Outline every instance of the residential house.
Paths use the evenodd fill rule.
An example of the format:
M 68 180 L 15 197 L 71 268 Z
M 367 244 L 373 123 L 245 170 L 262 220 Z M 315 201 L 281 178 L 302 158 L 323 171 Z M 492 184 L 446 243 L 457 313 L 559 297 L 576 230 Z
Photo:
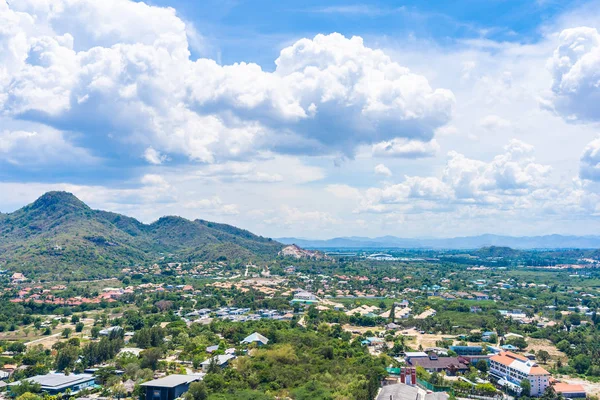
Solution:
M 68 389 L 72 394 L 76 393 L 85 388 L 92 387 L 95 383 L 95 379 L 93 375 L 89 374 L 74 374 L 66 375 L 62 373 L 50 373 L 45 375 L 37 375 L 23 380 L 27 382 L 40 384 L 42 391 L 50 395 L 54 395 L 66 392 Z M 22 381 L 17 381 L 8 384 L 9 391 L 16 386 L 20 385 Z
M 200 375 L 184 375 L 174 374 L 168 376 L 143 383 L 140 385 L 143 389 L 145 394 L 145 400 L 173 400 L 182 396 L 189 389 L 189 385 L 193 382 L 200 381 L 203 377 Z
M 228 366 L 230 361 L 236 358 L 235 357 L 235 356 L 231 354 L 225 354 L 223 355 L 218 355 L 210 358 L 206 360 L 201 363 L 201 367 L 203 372 L 207 372 L 209 370 L 210 366 L 213 362 L 220 368 L 224 368 Z
M 254 333 L 248 336 L 239 343 L 244 344 L 248 344 L 255 343 L 260 346 L 262 345 L 266 345 L 268 343 L 269 339 L 259 333 L 255 332 Z

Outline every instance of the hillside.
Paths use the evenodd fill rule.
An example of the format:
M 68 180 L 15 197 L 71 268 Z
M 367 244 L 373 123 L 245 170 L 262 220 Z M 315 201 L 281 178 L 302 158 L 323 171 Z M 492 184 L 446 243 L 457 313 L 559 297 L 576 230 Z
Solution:
M 65 192 L 48 192 L 33 203 L 9 214 L 0 214 L 0 268 L 13 270 L 41 276 L 50 275 L 54 277 L 101 277 L 113 274 L 116 268 L 151 262 L 166 254 L 176 254 L 180 260 L 254 260 L 277 255 L 283 246 L 274 240 L 262 237 L 232 226 L 200 220 L 191 221 L 180 217 L 171 216 L 163 217 L 151 224 L 145 224 L 133 218 L 114 213 L 92 209 L 73 195 Z

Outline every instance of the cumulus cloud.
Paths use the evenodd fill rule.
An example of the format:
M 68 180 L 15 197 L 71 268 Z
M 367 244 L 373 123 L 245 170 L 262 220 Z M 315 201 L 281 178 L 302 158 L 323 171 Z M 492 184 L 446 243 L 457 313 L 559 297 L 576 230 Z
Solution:
M 600 137 L 590 142 L 586 147 L 581 157 L 580 162 L 580 172 L 579 176 L 583 179 L 600 182 Z
M 379 164 L 375 166 L 374 171 L 376 174 L 383 175 L 389 177 L 393 175 L 391 171 L 388 167 L 383 164 Z
M 9 7 L 4 1 L 0 6 L 0 48 L 9 50 L 0 52 L 0 110 L 11 118 L 37 121 L 57 128 L 86 133 L 80 142 L 100 152 L 110 153 L 116 145 L 132 147 L 150 163 L 161 164 L 169 154 L 182 155 L 191 160 L 210 163 L 250 156 L 261 150 L 303 154 L 340 152 L 351 157 L 357 146 L 400 138 L 431 141 L 435 130 L 450 121 L 455 98 L 449 90 L 432 88 L 426 78 L 394 62 L 383 51 L 367 47 L 360 37 L 347 38 L 339 34 L 318 35 L 311 39 L 302 39 L 281 50 L 274 72 L 266 72 L 258 65 L 244 62 L 223 66 L 210 59 L 190 60 L 189 29 L 173 9 L 151 6 L 129 0 L 63 0 L 43 1 L 23 0 Z
M 99 161 L 84 149 L 78 148 L 68 142 L 62 133 L 53 129 L 41 127 L 41 129 L 28 131 L 20 130 L 8 130 L 0 131 L 0 163 L 5 162 L 21 168 L 37 168 L 43 165 L 71 165 L 76 164 L 80 165 L 97 163 Z
M 359 207 L 359 211 L 382 212 L 390 209 L 389 204 L 409 204 L 415 199 L 432 202 L 426 206 L 435 208 L 446 207 L 448 203 L 457 204 L 501 205 L 507 202 L 514 203 L 518 197 L 525 196 L 546 185 L 548 175 L 551 169 L 549 166 L 536 163 L 533 154 L 533 146 L 513 138 L 504 148 L 504 152 L 489 162 L 471 159 L 455 151 L 448 152 L 448 160 L 441 176 L 420 177 L 416 176 L 406 176 L 403 182 L 395 184 L 388 184 L 381 188 L 370 188 L 363 194 Z
M 494 131 L 502 129 L 506 129 L 511 127 L 511 122 L 499 116 L 495 115 L 487 115 L 480 120 L 480 126 L 489 131 Z
M 145 160 L 154 165 L 159 165 L 168 160 L 167 156 L 162 154 L 158 151 L 151 147 L 148 147 L 144 152 L 144 156 Z
M 564 30 L 559 35 L 559 45 L 555 50 L 553 56 L 548 62 L 548 67 L 553 76 L 552 89 L 553 96 L 545 100 L 545 105 L 552 108 L 564 118 L 572 121 L 587 122 L 596 122 L 600 120 L 600 108 L 596 105 L 600 104 L 600 35 L 595 27 L 578 27 Z
M 222 200 L 217 195 L 209 199 L 203 199 L 190 201 L 184 204 L 184 207 L 190 209 L 208 211 L 215 214 L 228 215 L 235 215 L 239 214 L 239 207 L 235 204 L 224 204 Z
M 380 157 L 409 158 L 423 158 L 436 156 L 439 151 L 440 147 L 437 141 L 433 138 L 430 142 L 425 142 L 416 140 L 398 139 L 391 139 L 393 140 L 377 143 L 372 146 L 372 152 L 373 156 Z
M 333 225 L 338 223 L 337 219 L 333 217 L 330 213 L 321 211 L 306 210 L 302 210 L 298 208 L 289 206 L 282 206 L 278 211 L 277 215 L 270 218 L 265 219 L 265 223 L 274 225 L 295 227 L 302 226 L 309 226 L 309 229 L 320 228 L 329 228 Z

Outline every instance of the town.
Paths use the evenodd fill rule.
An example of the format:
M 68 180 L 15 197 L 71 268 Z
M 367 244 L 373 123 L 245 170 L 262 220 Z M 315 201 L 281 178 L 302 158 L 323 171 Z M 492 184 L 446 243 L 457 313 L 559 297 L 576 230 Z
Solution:
M 322 256 L 317 258 L 290 250 L 266 264 L 233 264 L 222 261 L 194 263 L 165 260 L 146 266 L 122 268 L 117 278 L 77 281 L 41 281 L 34 275 L 4 270 L 0 277 L 6 284 L 2 297 L 5 304 L 0 322 L 1 376 L 5 396 L 29 399 L 67 396 L 77 398 L 136 397 L 160 400 L 218 398 L 263 398 L 327 398 L 427 399 L 470 398 L 596 398 L 600 392 L 599 323 L 599 273 L 593 260 L 576 259 L 555 268 L 526 266 L 508 257 L 478 257 L 479 264 L 461 263 L 462 258 L 443 253 L 421 257 Z M 330 368 L 346 370 L 335 384 L 324 379 Z M 291 382 L 285 378 L 303 365 L 307 368 Z M 266 363 L 272 372 L 262 374 L 259 365 Z M 351 378 L 357 374 L 367 377 L 361 384 Z M 322 366 L 313 371 L 317 359 Z M 320 368 L 324 376 L 314 376 Z

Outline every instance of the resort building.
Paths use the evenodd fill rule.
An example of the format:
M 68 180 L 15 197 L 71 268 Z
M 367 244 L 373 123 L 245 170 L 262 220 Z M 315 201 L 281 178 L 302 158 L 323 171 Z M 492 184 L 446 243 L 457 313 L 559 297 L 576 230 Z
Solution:
M 530 382 L 531 389 L 530 396 L 540 396 L 550 384 L 550 373 L 533 361 L 523 356 L 507 351 L 495 355 L 490 358 L 490 375 L 497 379 L 499 384 L 510 388 L 516 391 L 520 391 L 521 382 L 526 379 Z

